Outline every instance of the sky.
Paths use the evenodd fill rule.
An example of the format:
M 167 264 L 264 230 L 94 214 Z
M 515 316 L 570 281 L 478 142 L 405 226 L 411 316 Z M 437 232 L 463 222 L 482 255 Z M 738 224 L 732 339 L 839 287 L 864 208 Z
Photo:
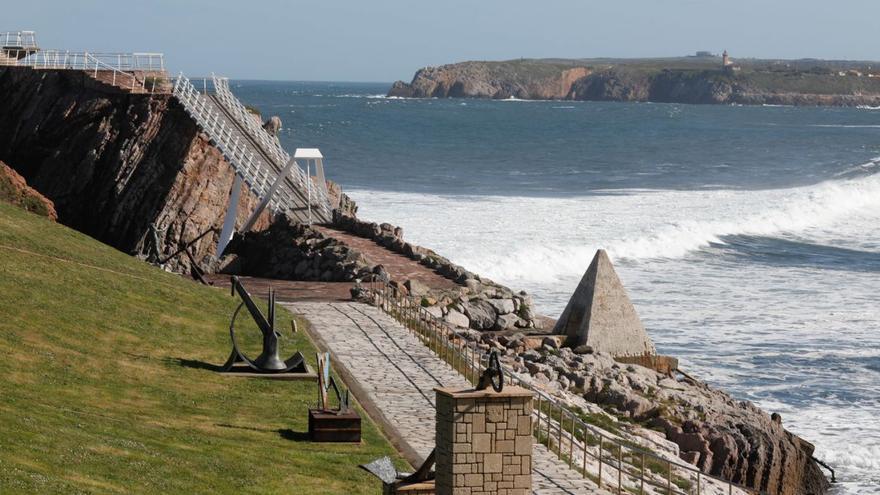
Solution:
M 880 60 L 876 23 L 880 16 L 880 0 L 606 0 L 601 2 L 584 0 L 468 0 L 425 1 L 411 0 L 139 0 L 31 0 L 6 2 L 0 11 L 0 31 L 35 30 L 41 47 L 108 52 L 163 52 L 170 71 L 199 76 L 215 73 L 237 79 L 389 82 L 400 79 L 409 81 L 417 68 L 461 61 L 551 57 L 555 58 L 680 56 L 703 50 L 719 53 L 726 48 L 734 57 Z

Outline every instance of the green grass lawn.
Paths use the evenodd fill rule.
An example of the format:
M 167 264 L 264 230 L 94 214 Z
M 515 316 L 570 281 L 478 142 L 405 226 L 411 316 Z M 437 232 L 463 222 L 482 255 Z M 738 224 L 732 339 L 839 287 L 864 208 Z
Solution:
M 382 455 L 392 455 L 402 467 L 403 463 L 364 412 L 362 444 L 314 444 L 306 441 L 307 409 L 317 401 L 315 382 L 287 382 L 225 377 L 210 369 L 225 362 L 229 352 L 228 318 L 239 302 L 226 291 L 201 286 L 181 277 L 165 273 L 79 233 L 0 202 L 0 348 L 4 361 L 0 377 L 0 493 L 217 493 L 378 494 L 379 482 L 356 466 Z M 314 368 L 314 348 L 301 332 L 294 337 L 288 332 L 286 353 L 299 348 Z M 288 329 L 291 315 L 281 309 L 278 328 Z

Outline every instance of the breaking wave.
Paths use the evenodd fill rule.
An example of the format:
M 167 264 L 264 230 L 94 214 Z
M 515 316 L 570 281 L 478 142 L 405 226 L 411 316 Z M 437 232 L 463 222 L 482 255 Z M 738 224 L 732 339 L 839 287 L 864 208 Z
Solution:
M 705 221 L 683 221 L 663 227 L 649 235 L 616 243 L 609 246 L 609 252 L 614 257 L 624 259 L 665 258 L 678 258 L 698 249 L 714 244 L 724 244 L 722 237 L 733 235 L 772 235 L 782 233 L 796 233 L 812 227 L 821 227 L 844 215 L 880 204 L 880 176 L 875 175 L 861 179 L 844 181 L 831 181 L 807 188 L 793 189 L 784 197 L 773 200 L 764 211 L 747 215 L 743 217 Z
M 880 158 L 849 170 L 856 178 L 843 178 L 801 188 L 754 191 L 715 190 L 703 191 L 668 191 L 646 190 L 607 191 L 600 195 L 575 198 L 484 197 L 438 196 L 370 191 L 368 215 L 402 224 L 412 241 L 433 247 L 449 247 L 439 251 L 471 270 L 499 280 L 520 283 L 544 283 L 582 273 L 598 248 L 605 248 L 613 259 L 634 262 L 681 258 L 713 245 L 724 245 L 727 236 L 760 236 L 797 235 L 812 229 L 820 229 L 859 212 L 875 212 L 880 205 L 880 173 L 864 176 L 880 164 Z M 456 226 L 458 238 L 452 243 L 446 234 L 450 225 Z M 424 207 L 413 210 L 409 205 L 417 203 Z

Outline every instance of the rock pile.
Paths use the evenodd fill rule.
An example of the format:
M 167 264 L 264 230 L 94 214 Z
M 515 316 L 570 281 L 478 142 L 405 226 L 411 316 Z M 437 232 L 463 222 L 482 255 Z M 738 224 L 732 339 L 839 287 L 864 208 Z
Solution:
M 334 227 L 371 240 L 388 249 L 416 261 L 459 285 L 457 290 L 438 290 L 425 287 L 413 292 L 410 286 L 415 281 L 391 281 L 405 295 L 421 296 L 423 306 L 433 315 L 459 327 L 485 331 L 497 331 L 521 328 L 539 328 L 541 323 L 534 311 L 532 299 L 525 291 L 517 292 L 471 272 L 431 250 L 408 242 L 403 239 L 403 229 L 387 223 L 366 222 L 352 215 L 337 214 L 334 219 Z
M 532 348 L 524 334 L 504 335 L 471 332 L 461 334 L 483 350 L 497 349 L 502 355 L 502 362 L 526 381 L 559 397 L 569 404 L 582 404 L 594 416 L 609 419 L 630 434 L 647 439 L 655 438 L 658 431 L 677 446 L 679 458 L 706 472 L 770 494 L 787 495 L 820 494 L 827 490 L 828 482 L 812 458 L 813 446 L 785 429 L 768 414 L 747 401 L 739 401 L 690 377 L 678 379 L 638 365 L 617 363 L 609 354 L 599 352 L 579 354 L 567 347 L 560 347 L 557 339 L 546 337 L 539 348 Z
M 244 273 L 248 275 L 279 279 L 313 281 L 336 282 L 352 281 L 356 279 L 368 280 L 372 278 L 374 266 L 362 254 L 306 225 L 297 223 L 282 214 L 264 231 L 247 233 L 244 237 L 236 239 L 229 247 L 230 255 L 223 258 L 223 272 L 230 273 Z
M 749 402 L 736 400 L 680 372 L 659 373 L 650 368 L 616 361 L 634 356 L 654 356 L 655 350 L 606 253 L 600 249 L 596 254 L 555 328 L 556 335 L 538 337 L 521 334 L 466 331 L 458 335 L 484 351 L 497 350 L 503 356 L 502 361 L 526 382 L 546 391 L 600 419 L 602 423 L 614 422 L 628 434 L 656 444 L 657 431 L 662 433 L 666 444 L 674 445 L 674 454 L 703 471 L 770 494 L 788 495 L 824 493 L 829 484 L 813 459 L 813 445 L 783 429 L 779 415 L 769 415 Z M 506 300 L 460 300 L 449 305 L 442 316 L 452 323 L 459 319 L 468 320 L 471 328 L 501 330 L 505 326 L 491 323 L 498 313 L 510 314 L 517 307 L 515 297 L 511 304 Z

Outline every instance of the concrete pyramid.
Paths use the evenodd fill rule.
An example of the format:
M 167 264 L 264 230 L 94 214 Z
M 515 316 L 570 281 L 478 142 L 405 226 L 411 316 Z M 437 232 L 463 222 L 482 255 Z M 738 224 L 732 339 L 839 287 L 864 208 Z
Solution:
M 605 251 L 599 249 L 584 275 L 569 302 L 555 326 L 554 333 L 566 336 L 565 346 L 574 347 L 588 345 L 596 352 L 603 352 L 616 356 L 641 356 L 645 354 L 656 355 L 656 350 L 630 300 Z

